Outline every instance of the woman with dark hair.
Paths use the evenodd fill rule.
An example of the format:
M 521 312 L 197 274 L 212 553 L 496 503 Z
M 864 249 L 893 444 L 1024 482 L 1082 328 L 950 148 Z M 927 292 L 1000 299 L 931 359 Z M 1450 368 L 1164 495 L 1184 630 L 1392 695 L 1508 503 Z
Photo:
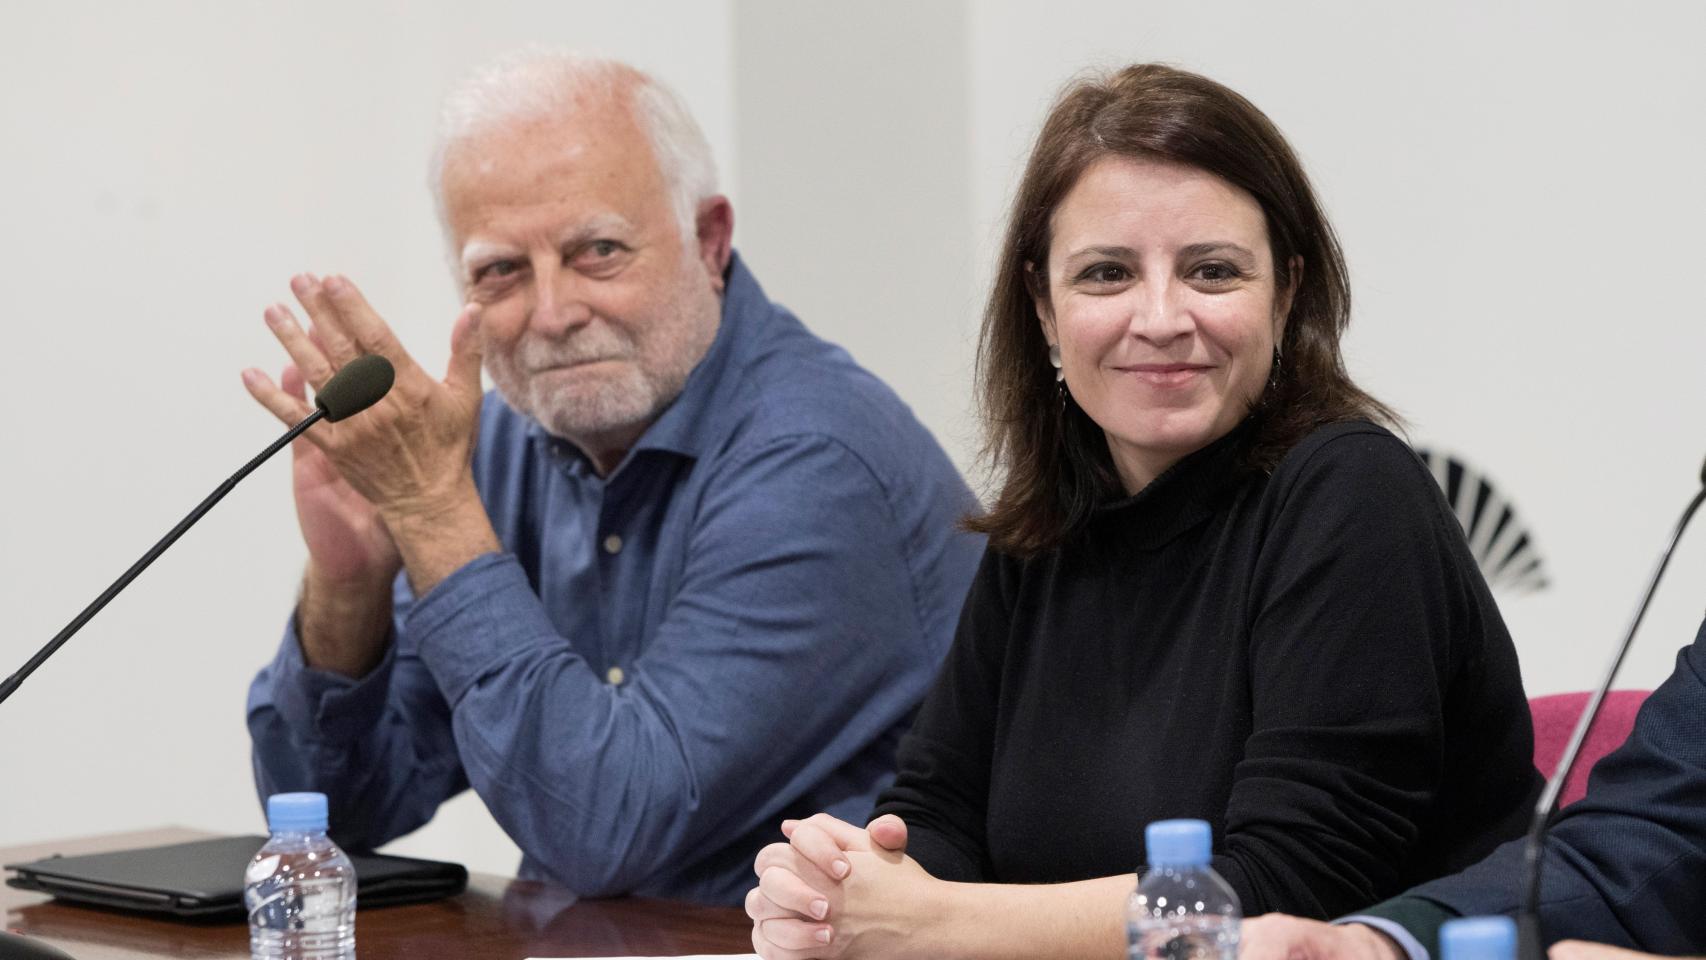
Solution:
M 1152 820 L 1193 816 L 1214 825 L 1216 870 L 1234 887 L 1248 916 L 1273 911 L 1331 918 L 1474 862 L 1519 832 L 1539 782 L 1531 763 L 1532 734 L 1513 646 L 1455 519 L 1423 465 L 1383 426 L 1393 415 L 1349 379 L 1339 352 L 1351 300 L 1342 254 L 1294 153 L 1266 116 L 1235 92 L 1195 74 L 1147 64 L 1070 86 L 1045 122 L 1017 193 L 983 330 L 978 370 L 992 461 L 1004 479 L 991 512 L 970 522 L 990 546 L 965 606 L 954 646 L 899 753 L 899 772 L 867 829 L 820 816 L 783 825 L 789 840 L 762 851 L 748 907 L 764 957 L 1119 956 L 1124 904 L 1144 857 L 1143 827 Z

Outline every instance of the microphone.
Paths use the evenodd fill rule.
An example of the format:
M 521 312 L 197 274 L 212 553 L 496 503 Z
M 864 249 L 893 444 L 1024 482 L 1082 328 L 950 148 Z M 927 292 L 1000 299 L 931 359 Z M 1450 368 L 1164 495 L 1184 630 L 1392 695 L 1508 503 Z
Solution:
M 394 381 L 394 368 L 386 358 L 373 354 L 367 354 L 356 358 L 337 371 L 315 395 L 315 405 L 329 422 L 337 422 L 362 411 L 376 403 L 389 391 Z M 303 423 L 311 423 L 314 418 L 310 418 Z
M 370 407 L 387 393 L 394 381 L 394 371 L 390 361 L 372 354 L 359 357 L 344 366 L 315 394 L 316 411 L 297 424 L 221 484 L 15 673 L 0 683 L 0 703 L 10 697 L 25 680 L 242 480 L 273 455 L 322 419 L 332 422 L 340 421 Z
M 1669 542 L 1656 567 L 1623 641 L 1617 649 L 1601 682 L 1590 698 L 1553 773 L 1537 801 L 1524 849 L 1525 897 L 1517 919 L 1519 935 L 1518 960 L 1547 960 L 1539 920 L 1539 911 L 1545 834 L 1562 788 L 1592 727 L 1605 697 L 1612 685 L 1679 541 L 1690 520 L 1706 498 L 1706 463 L 1703 463 L 1700 477 L 1702 486 L 1683 512 Z

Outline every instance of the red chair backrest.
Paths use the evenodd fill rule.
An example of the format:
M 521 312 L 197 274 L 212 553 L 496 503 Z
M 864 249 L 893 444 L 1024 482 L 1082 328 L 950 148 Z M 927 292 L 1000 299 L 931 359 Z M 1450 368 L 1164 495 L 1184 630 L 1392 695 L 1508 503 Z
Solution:
M 1590 770 L 1602 757 L 1616 749 L 1627 739 L 1639 709 L 1649 691 L 1629 690 L 1612 690 L 1607 696 L 1582 748 L 1577 761 L 1560 794 L 1560 809 L 1585 796 Z M 1541 774 L 1549 778 L 1554 772 L 1577 722 L 1589 699 L 1589 692 L 1574 692 L 1533 698 L 1529 702 L 1534 728 L 1534 762 Z

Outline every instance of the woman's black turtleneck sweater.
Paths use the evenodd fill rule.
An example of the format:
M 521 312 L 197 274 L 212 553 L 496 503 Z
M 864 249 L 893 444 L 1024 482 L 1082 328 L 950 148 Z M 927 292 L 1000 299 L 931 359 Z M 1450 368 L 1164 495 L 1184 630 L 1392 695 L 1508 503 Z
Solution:
M 1454 518 L 1429 474 L 1405 444 L 1377 425 L 1344 422 L 1320 428 L 1292 449 L 1269 475 L 1242 468 L 1244 428 L 1182 461 L 1136 496 L 1101 509 L 1086 534 L 1060 549 L 1024 560 L 988 552 L 967 599 L 953 648 L 899 753 L 899 774 L 876 810 L 908 821 L 911 855 L 937 878 L 984 882 L 1059 882 L 1132 872 L 1144 863 L 1143 827 L 1152 820 L 1193 816 L 1214 826 L 1215 869 L 1233 885 L 1248 916 L 1276 910 L 1325 919 L 1377 902 L 1418 882 L 1465 867 L 1521 832 L 1540 781 L 1532 765 L 1532 729 L 1511 640 Z

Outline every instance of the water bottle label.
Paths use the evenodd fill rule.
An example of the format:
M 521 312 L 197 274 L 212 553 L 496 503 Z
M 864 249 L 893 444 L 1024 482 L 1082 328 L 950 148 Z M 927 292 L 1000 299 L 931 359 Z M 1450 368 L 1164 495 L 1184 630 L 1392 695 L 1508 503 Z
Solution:
M 251 861 L 245 872 L 245 884 L 255 884 L 265 880 L 276 872 L 282 860 L 277 854 Z
M 1240 938 L 1237 918 L 1196 915 L 1159 921 L 1133 923 L 1128 926 L 1129 957 L 1133 960 L 1236 960 Z

